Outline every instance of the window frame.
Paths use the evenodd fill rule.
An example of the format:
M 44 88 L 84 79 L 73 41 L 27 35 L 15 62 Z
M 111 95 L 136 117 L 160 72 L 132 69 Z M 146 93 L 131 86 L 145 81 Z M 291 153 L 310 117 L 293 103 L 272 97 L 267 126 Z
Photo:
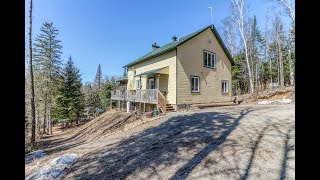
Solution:
M 203 49 L 203 66 L 207 68 L 215 69 L 216 67 L 216 53 L 210 51 L 205 49 Z M 210 66 L 208 65 L 209 63 L 210 60 Z
M 221 90 L 223 94 L 228 94 L 229 92 L 229 87 L 228 80 L 222 80 L 221 83 Z M 224 82 L 225 84 L 226 82 L 226 90 L 225 87 Z
M 200 76 L 196 76 L 192 75 L 191 74 L 190 79 L 191 87 L 190 85 L 191 88 L 191 93 L 200 93 Z M 198 91 L 195 91 L 192 87 L 192 86 L 194 82 L 193 78 L 194 79 L 198 79 L 198 84 L 197 88 L 198 86 Z
M 156 88 L 156 84 L 155 79 L 154 77 L 149 77 L 148 80 L 148 89 L 152 89 L 150 86 L 151 86 L 150 81 L 151 79 L 153 82 L 153 87 L 154 85 L 153 89 L 157 89 Z
M 136 80 L 136 89 L 141 89 L 141 81 L 140 80 Z

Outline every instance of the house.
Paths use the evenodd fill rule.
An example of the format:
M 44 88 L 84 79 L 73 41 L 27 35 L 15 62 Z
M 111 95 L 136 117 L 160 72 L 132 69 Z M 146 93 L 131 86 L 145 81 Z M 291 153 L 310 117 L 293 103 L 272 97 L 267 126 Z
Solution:
M 150 111 L 156 107 L 161 111 L 174 110 L 185 107 L 188 104 L 226 102 L 232 102 L 231 81 L 231 67 L 234 62 L 214 26 L 210 25 L 181 38 L 172 37 L 172 42 L 163 46 L 158 46 L 155 42 L 152 46 L 152 51 L 124 66 L 127 70 L 127 77 L 118 81 L 125 86 L 126 90 L 116 90 L 112 92 L 111 99 L 121 101 L 130 101 L 133 106 L 143 111 Z

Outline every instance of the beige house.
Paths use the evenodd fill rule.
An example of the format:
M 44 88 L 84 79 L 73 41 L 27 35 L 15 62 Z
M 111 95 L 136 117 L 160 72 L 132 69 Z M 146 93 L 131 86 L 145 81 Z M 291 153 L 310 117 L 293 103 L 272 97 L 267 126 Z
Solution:
M 152 45 L 153 50 L 136 60 L 124 66 L 127 70 L 127 77 L 119 82 L 126 85 L 126 90 L 117 90 L 112 93 L 112 100 L 123 100 L 132 102 L 139 109 L 145 111 L 150 111 L 153 107 L 157 107 L 160 111 L 175 110 L 185 107 L 188 104 L 223 102 L 228 102 L 232 101 L 231 96 L 231 67 L 234 63 L 228 51 L 222 41 L 218 33 L 214 27 L 210 25 L 186 36 L 181 38 L 173 37 L 172 42 L 163 46 Z

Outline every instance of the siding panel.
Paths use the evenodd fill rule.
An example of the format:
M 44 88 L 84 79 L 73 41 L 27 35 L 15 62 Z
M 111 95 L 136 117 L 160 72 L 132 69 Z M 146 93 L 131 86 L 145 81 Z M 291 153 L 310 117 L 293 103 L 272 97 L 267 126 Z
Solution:
M 220 102 L 231 101 L 231 64 L 217 40 L 212 32 L 208 29 L 192 39 L 178 47 L 177 52 L 178 61 L 177 62 L 177 104 L 184 104 L 186 101 L 192 103 L 199 103 Z M 212 52 L 216 53 L 216 69 L 207 68 L 203 66 L 203 51 L 204 49 L 208 50 Z M 190 75 L 200 76 L 200 93 L 191 93 Z M 229 93 L 223 94 L 221 90 L 221 80 L 228 80 L 229 87 Z

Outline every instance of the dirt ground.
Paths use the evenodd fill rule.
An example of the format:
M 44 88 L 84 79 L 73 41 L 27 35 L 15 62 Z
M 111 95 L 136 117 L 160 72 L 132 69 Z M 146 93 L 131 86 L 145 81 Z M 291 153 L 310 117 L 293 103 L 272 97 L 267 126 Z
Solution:
M 295 88 L 294 86 L 291 86 L 287 87 L 280 87 L 272 89 L 267 89 L 263 91 L 259 91 L 259 93 L 257 94 L 248 94 L 240 95 L 237 97 L 241 100 L 243 100 L 244 101 L 240 103 L 243 104 L 250 105 L 257 104 L 258 101 L 268 100 L 285 99 L 289 99 L 293 102 L 291 103 L 295 103 Z M 276 104 L 278 103 L 273 103 Z
M 123 132 L 105 136 L 94 141 L 84 142 L 75 141 L 67 135 L 44 139 L 50 144 L 57 145 L 44 148 L 48 155 L 31 163 L 26 165 L 26 177 L 40 167 L 50 162 L 53 158 L 66 153 L 76 153 L 80 155 L 79 160 L 72 166 L 65 179 L 269 179 L 295 179 L 295 120 L 294 103 L 285 105 L 245 105 L 209 108 L 199 110 L 195 112 L 175 112 L 164 118 L 146 123 Z

